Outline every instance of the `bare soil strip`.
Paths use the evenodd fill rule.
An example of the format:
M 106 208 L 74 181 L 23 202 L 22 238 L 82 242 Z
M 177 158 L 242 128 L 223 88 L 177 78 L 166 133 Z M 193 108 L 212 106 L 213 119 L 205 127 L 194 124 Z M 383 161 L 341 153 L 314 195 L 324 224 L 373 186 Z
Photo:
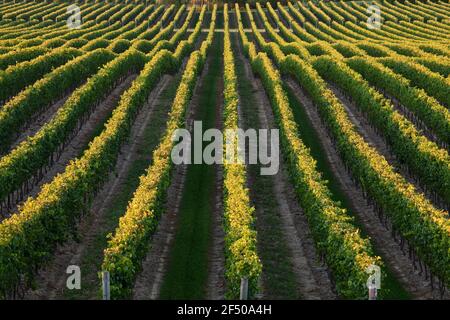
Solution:
M 327 270 L 318 259 L 318 255 L 315 249 L 313 240 L 309 230 L 306 218 L 295 198 L 295 191 L 292 185 L 289 181 L 286 169 L 286 165 L 280 156 L 280 171 L 276 175 L 271 177 L 272 192 L 276 195 L 276 205 L 286 243 L 290 252 L 298 290 L 300 296 L 305 299 L 330 299 L 337 298 Z M 237 58 L 244 62 L 247 77 L 253 85 L 254 96 L 258 111 L 258 118 L 261 128 L 276 128 L 274 117 L 270 102 L 259 79 L 255 78 L 251 70 L 250 64 L 244 56 L 239 44 L 239 52 L 237 52 Z M 256 207 L 257 221 L 257 229 L 265 228 L 270 230 L 271 225 L 261 225 L 257 220 L 264 220 L 260 217 L 263 213 L 263 209 L 255 203 Z M 263 298 L 270 296 L 270 294 L 264 286 L 264 266 L 263 269 L 263 290 Z
M 206 298 L 210 300 L 223 300 L 225 295 L 226 288 L 225 275 L 225 254 L 224 250 L 225 246 L 224 239 L 225 235 L 223 227 L 224 226 L 223 203 L 223 165 L 214 165 L 215 175 L 215 190 L 212 201 L 214 202 L 214 209 L 211 213 L 212 217 L 211 244 L 208 257 L 208 264 L 209 268 L 206 294 Z M 223 130 L 223 114 L 224 100 L 223 93 L 224 87 L 223 72 L 216 93 L 218 100 L 216 106 L 216 119 L 215 128 Z M 223 60 L 222 62 L 222 71 L 223 69 Z
M 79 156 L 93 138 L 98 129 L 98 125 L 104 122 L 108 117 L 117 104 L 118 101 L 123 92 L 128 88 L 136 77 L 136 75 L 130 75 L 115 88 L 107 98 L 100 103 L 82 126 L 80 131 L 76 133 L 75 137 L 71 139 L 69 143 L 64 148 L 61 154 L 47 170 L 43 170 L 43 178 L 38 181 L 36 181 L 34 177 L 29 180 L 29 185 L 35 183 L 29 192 L 24 195 L 25 200 L 29 197 L 35 197 L 40 191 L 43 185 L 52 181 L 54 177 L 63 172 L 71 160 Z M 9 211 L 3 210 L 5 218 L 16 212 L 21 203 L 16 204 L 18 205 L 12 206 Z
M 328 162 L 332 168 L 339 184 L 351 202 L 352 208 L 358 219 L 364 226 L 366 231 L 385 261 L 407 291 L 416 299 L 436 299 L 440 298 L 438 290 L 431 291 L 430 281 L 425 279 L 424 275 L 420 274 L 419 270 L 415 270 L 411 260 L 406 256 L 407 249 L 406 247 L 402 250 L 391 234 L 392 226 L 387 229 L 383 223 L 379 219 L 372 206 L 368 205 L 361 190 L 353 182 L 349 173 L 346 169 L 322 122 L 317 110 L 312 101 L 298 84 L 292 79 L 288 79 L 286 82 L 303 106 L 305 111 L 319 138 L 327 157 Z M 362 132 L 364 139 L 370 144 L 378 147 L 377 140 L 372 138 L 372 134 L 365 131 L 361 124 L 363 118 L 354 114 L 349 112 L 349 116 L 351 120 Z M 349 111 L 348 102 L 342 99 L 342 95 L 337 95 Z M 381 146 L 380 151 L 388 156 L 387 149 Z
M 211 300 L 223 300 L 225 295 L 226 288 L 225 275 L 225 256 L 224 251 L 225 245 L 224 238 L 225 236 L 223 228 L 224 223 L 223 208 L 223 167 L 216 164 L 216 178 L 215 203 L 215 207 L 212 213 L 213 217 L 212 224 L 212 244 L 210 248 L 210 252 L 208 261 L 209 267 L 206 299 Z
M 79 237 L 57 248 L 54 259 L 49 266 L 41 271 L 36 278 L 37 290 L 29 290 L 25 297 L 27 299 L 59 299 L 64 298 L 65 283 L 68 276 L 65 271 L 69 265 L 81 265 L 81 261 L 86 251 L 96 239 L 96 235 L 99 234 L 104 226 L 104 218 L 106 210 L 119 192 L 126 179 L 131 164 L 136 156 L 136 150 L 139 148 L 145 128 L 149 125 L 152 118 L 153 109 L 156 100 L 167 84 L 171 76 L 165 75 L 154 90 L 149 95 L 148 101 L 140 111 L 132 128 L 129 142 L 123 146 L 121 154 L 118 159 L 115 170 L 111 174 L 108 182 L 104 185 L 92 204 L 89 216 L 82 220 L 77 227 Z M 87 279 L 83 279 L 83 281 L 93 282 L 98 283 L 97 275 L 90 273 Z M 126 79 L 129 86 L 135 76 Z M 92 296 L 87 298 L 97 298 L 96 292 L 92 292 Z M 116 91 L 116 102 L 120 97 L 120 93 Z M 117 104 L 113 102 L 113 107 Z
M 265 29 L 264 23 L 259 13 L 256 9 L 252 9 L 251 11 L 255 22 L 258 29 Z M 246 10 L 245 10 L 246 12 L 248 11 Z

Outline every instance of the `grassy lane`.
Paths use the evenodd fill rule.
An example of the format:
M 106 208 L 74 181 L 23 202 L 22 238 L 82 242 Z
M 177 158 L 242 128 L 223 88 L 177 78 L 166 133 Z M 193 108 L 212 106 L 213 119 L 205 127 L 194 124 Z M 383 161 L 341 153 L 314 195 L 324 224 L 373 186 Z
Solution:
M 248 171 L 251 188 L 251 197 L 255 205 L 257 212 L 257 231 L 258 253 L 261 259 L 263 265 L 264 293 L 268 299 L 299 299 L 295 276 L 291 259 L 292 254 L 287 245 L 283 231 L 282 224 L 273 185 L 273 177 L 260 175 L 260 164 L 248 165 Z M 244 66 L 243 57 L 238 55 L 237 41 L 234 37 L 233 45 L 236 56 L 235 62 L 238 81 L 238 88 L 243 119 L 242 123 L 245 129 L 252 128 L 259 129 L 261 126 L 258 115 L 258 106 L 254 104 L 255 99 L 252 84 L 246 75 Z
M 164 131 L 167 118 L 167 109 L 173 101 L 182 73 L 170 79 L 168 85 L 161 93 L 154 108 L 151 122 L 145 129 L 142 141 L 138 148 L 137 154 L 128 171 L 125 183 L 122 185 L 121 190 L 115 197 L 114 201 L 106 211 L 104 222 L 95 237 L 95 241 L 85 249 L 81 260 L 82 280 L 81 290 L 65 290 L 64 293 L 65 298 L 74 299 L 80 299 L 99 298 L 100 296 L 97 272 L 100 270 L 103 259 L 103 252 L 107 244 L 107 235 L 116 229 L 121 216 L 126 210 L 129 201 L 132 197 L 139 184 L 139 177 L 144 174 L 150 161 L 150 157 L 153 151 L 160 141 L 161 136 Z
M 322 145 L 318 142 L 320 140 L 311 124 L 309 119 L 304 110 L 303 106 L 297 99 L 291 89 L 286 85 L 284 89 L 287 92 L 290 104 L 296 121 L 298 125 L 298 130 L 302 140 L 309 149 L 311 154 L 317 162 L 317 169 L 322 173 L 325 180 L 328 180 L 328 187 L 332 193 L 332 198 L 336 201 L 341 202 L 342 206 L 346 208 L 349 214 L 355 218 L 355 225 L 360 229 L 363 236 L 367 238 L 367 234 L 364 230 L 365 228 L 362 223 L 358 222 L 357 217 L 353 212 L 351 202 L 342 189 L 329 164 Z M 383 288 L 387 293 L 385 297 L 387 299 L 409 299 L 411 298 L 390 270 L 385 266 L 386 277 Z M 375 254 L 379 255 L 383 258 L 381 254 L 374 248 Z
M 190 164 L 187 169 L 186 179 L 180 206 L 176 232 L 170 252 L 169 262 L 165 274 L 160 294 L 160 299 L 203 299 L 205 295 L 206 283 L 208 276 L 208 257 L 211 241 L 211 231 L 212 211 L 214 210 L 216 173 L 214 166 L 204 164 L 198 165 Z M 204 131 L 215 126 L 217 118 L 221 116 L 217 111 L 222 88 L 223 68 L 222 54 L 223 46 L 223 40 L 220 36 L 216 36 L 210 51 L 204 75 L 195 93 L 198 97 L 198 102 L 195 106 L 194 120 L 202 121 Z

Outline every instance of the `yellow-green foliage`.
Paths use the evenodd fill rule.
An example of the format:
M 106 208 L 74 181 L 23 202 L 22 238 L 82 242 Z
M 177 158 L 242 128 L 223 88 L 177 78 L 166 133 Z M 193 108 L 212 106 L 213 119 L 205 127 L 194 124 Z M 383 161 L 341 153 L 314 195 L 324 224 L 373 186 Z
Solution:
M 227 297 L 233 299 L 239 298 L 241 278 L 247 278 L 249 282 L 250 292 L 253 296 L 258 291 L 258 280 L 262 270 L 262 266 L 257 253 L 256 242 L 256 232 L 253 227 L 254 221 L 254 209 L 250 203 L 249 192 L 246 186 L 246 164 L 234 163 L 238 161 L 229 162 L 224 158 L 224 205 L 225 227 L 226 261 Z M 238 109 L 239 99 L 237 91 L 237 82 L 233 52 L 229 32 L 229 25 L 228 6 L 224 5 L 224 12 L 224 126 L 224 130 L 230 129 L 234 130 L 238 128 Z M 232 147 L 236 156 L 238 153 L 238 142 L 236 136 L 225 142 L 224 148 Z

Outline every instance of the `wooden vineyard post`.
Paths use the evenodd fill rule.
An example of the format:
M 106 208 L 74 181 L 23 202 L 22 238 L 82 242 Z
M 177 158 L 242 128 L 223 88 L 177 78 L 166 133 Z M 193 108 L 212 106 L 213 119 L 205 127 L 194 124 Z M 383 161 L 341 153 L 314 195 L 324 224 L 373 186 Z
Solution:
M 247 300 L 248 298 L 248 279 L 246 278 L 241 278 L 240 295 L 240 300 Z
M 110 300 L 110 275 L 108 271 L 103 271 L 102 274 L 102 286 L 103 296 L 103 300 Z
M 369 275 L 366 284 L 368 290 L 368 299 L 371 300 L 377 300 L 377 291 L 380 287 L 381 281 L 381 270 L 379 266 L 375 265 L 371 265 L 367 267 L 366 271 Z
M 370 287 L 369 288 L 369 300 L 377 300 L 377 289 L 375 285 L 374 285 Z

